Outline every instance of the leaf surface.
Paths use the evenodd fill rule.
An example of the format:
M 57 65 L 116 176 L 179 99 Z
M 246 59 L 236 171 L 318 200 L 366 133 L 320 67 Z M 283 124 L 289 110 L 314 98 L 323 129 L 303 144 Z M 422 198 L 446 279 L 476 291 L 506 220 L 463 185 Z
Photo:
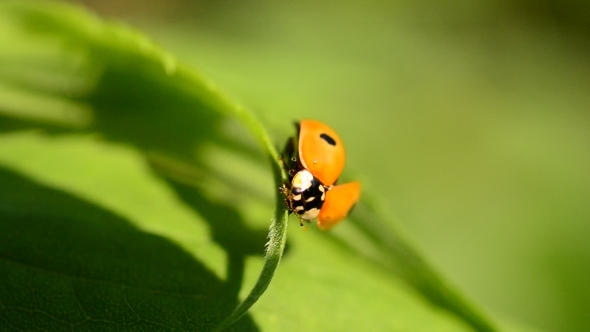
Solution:
M 276 191 L 284 177 L 274 145 L 262 125 L 253 115 L 224 95 L 211 83 L 140 34 L 120 24 L 103 21 L 79 9 L 64 5 L 14 2 L 0 5 L 0 44 L 12 46 L 0 51 L 0 236 L 0 325 L 8 330 L 211 330 L 235 311 L 238 318 L 255 302 L 254 311 L 228 327 L 235 330 L 309 330 L 440 331 L 493 330 L 493 326 L 437 274 L 397 230 L 386 227 L 387 211 L 383 211 L 373 193 L 367 193 L 351 221 L 333 236 L 313 230 L 303 233 L 295 225 L 281 266 L 270 289 L 260 299 L 280 260 L 286 240 L 285 209 Z M 271 228 L 269 250 L 263 259 L 269 224 Z

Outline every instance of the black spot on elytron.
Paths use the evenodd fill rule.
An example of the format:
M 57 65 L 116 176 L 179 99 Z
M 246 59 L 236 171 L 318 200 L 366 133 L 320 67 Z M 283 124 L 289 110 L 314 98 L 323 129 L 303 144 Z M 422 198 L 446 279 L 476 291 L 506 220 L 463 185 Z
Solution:
M 327 142 L 329 144 L 333 146 L 336 146 L 336 143 L 334 139 L 328 135 L 324 133 L 322 133 L 321 135 L 320 133 L 320 138 L 321 138 Z

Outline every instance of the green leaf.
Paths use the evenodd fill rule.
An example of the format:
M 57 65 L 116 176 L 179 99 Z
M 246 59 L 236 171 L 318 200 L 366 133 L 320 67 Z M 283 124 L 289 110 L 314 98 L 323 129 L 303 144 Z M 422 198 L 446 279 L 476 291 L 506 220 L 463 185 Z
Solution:
M 241 107 L 230 102 L 211 85 L 137 33 L 119 25 L 105 24 L 76 9 L 65 6 L 4 5 L 2 14 L 6 27 L 4 41 L 15 47 L 2 54 L 6 62 L 17 66 L 3 66 L 3 113 L 24 121 L 9 118 L 4 122 L 6 132 L 34 126 L 66 136 L 71 128 L 79 132 L 99 132 L 105 139 L 138 148 L 169 182 L 177 177 L 177 193 L 186 192 L 186 200 L 212 223 L 213 241 L 228 250 L 228 280 L 220 280 L 203 265 L 186 263 L 187 254 L 161 249 L 168 242 L 145 244 L 131 236 L 123 236 L 117 241 L 110 241 L 108 234 L 119 231 L 89 230 L 89 234 L 106 234 L 89 241 L 75 231 L 66 232 L 59 224 L 44 241 L 35 237 L 34 242 L 46 243 L 39 248 L 50 257 L 63 261 L 38 262 L 35 258 L 10 255 L 23 243 L 23 238 L 14 236 L 13 223 L 37 230 L 40 238 L 58 221 L 71 219 L 67 212 L 80 210 L 82 215 L 96 216 L 108 212 L 70 197 L 52 203 L 56 208 L 71 204 L 75 206 L 49 219 L 43 210 L 31 217 L 25 212 L 14 211 L 12 202 L 7 203 L 6 258 L 9 263 L 38 268 L 46 272 L 80 279 L 80 286 L 73 285 L 73 297 L 65 300 L 67 307 L 59 310 L 78 313 L 67 319 L 45 308 L 28 307 L 17 298 L 15 303 L 3 302 L 6 321 L 12 327 L 26 313 L 32 319 L 59 323 L 64 326 L 84 326 L 93 330 L 121 324 L 154 327 L 211 329 L 236 306 L 245 256 L 257 253 L 256 243 L 260 244 L 261 232 L 244 227 L 237 233 L 242 218 L 234 207 L 212 202 L 205 194 L 189 187 L 213 185 L 228 190 L 231 179 L 219 185 L 199 179 L 210 173 L 208 161 L 200 158 L 210 146 L 220 146 L 249 158 L 256 154 L 252 147 L 228 138 L 222 131 L 228 114 L 236 118 L 256 136 L 266 149 L 275 171 L 275 187 L 283 181 L 277 154 L 259 123 Z M 259 296 L 268 285 L 280 260 L 286 238 L 286 213 L 283 204 L 277 204 L 264 270 L 257 289 Z M 120 244 L 126 244 L 138 250 L 125 256 L 124 262 L 99 263 L 94 259 L 83 258 L 85 268 L 69 274 L 69 264 L 78 265 L 62 255 L 62 251 L 85 252 L 97 248 L 95 254 L 107 260 L 121 252 Z M 6 176 L 8 188 L 20 191 L 27 201 L 41 192 L 40 197 L 25 203 L 25 207 L 52 195 L 10 171 Z M 103 300 L 100 295 L 86 294 L 94 289 L 99 293 L 107 292 L 104 301 L 119 303 L 124 320 L 109 316 L 109 304 L 96 312 L 86 309 L 86 304 Z M 139 216 L 134 216 L 161 232 L 178 220 L 165 209 L 152 226 Z M 121 204 L 130 196 L 128 191 L 123 197 L 110 196 L 105 204 L 115 211 L 117 206 L 127 214 L 131 204 Z M 121 168 L 116 161 L 112 168 L 100 158 L 87 167 L 114 169 Z M 74 238 L 72 243 L 66 242 L 65 249 L 50 245 L 63 236 Z M 127 261 L 148 262 L 154 255 L 160 258 L 143 267 L 123 265 Z M 158 275 L 162 269 L 178 277 L 167 279 L 171 286 L 157 284 L 165 279 Z M 43 175 L 76 178 L 76 173 L 66 166 L 67 175 L 48 171 Z M 60 289 L 72 281 L 57 277 L 49 283 Z M 212 264 L 219 269 L 220 251 L 213 245 Z M 100 218 L 124 225 L 130 221 L 114 216 Z M 24 270 L 5 275 L 8 280 L 19 280 Z M 51 153 L 41 164 L 48 170 L 55 154 Z M 106 244 L 105 249 L 83 246 L 95 241 Z M 189 242 L 206 243 L 212 241 L 201 236 Z M 112 294 L 101 286 L 101 281 L 117 290 Z M 193 227 L 178 225 L 176 232 L 190 231 Z M 148 177 L 137 181 L 138 189 L 150 181 Z M 75 186 L 88 175 L 83 168 Z M 38 145 L 25 143 L 27 154 Z M 144 319 L 153 311 L 158 315 L 157 319 Z M 169 297 L 181 299 L 168 307 Z M 89 148 L 82 148 L 77 158 L 83 157 Z M 152 299 L 152 293 L 162 296 L 163 300 Z M 249 236 L 248 240 L 236 240 L 236 236 Z M 42 55 L 30 53 L 37 46 Z M 51 149 L 43 146 L 37 156 Z M 179 175 L 177 170 L 187 170 L 191 173 Z M 141 294 L 128 294 L 128 287 Z M 126 176 L 120 183 L 131 184 Z M 244 319 L 242 325 L 250 326 L 251 322 Z M 233 230 L 219 229 L 224 224 Z M 207 233 L 202 229 L 196 229 L 197 234 Z M 92 160 L 98 154 L 94 153 L 87 156 Z M 22 178 L 10 184 L 11 178 Z M 96 187 L 79 188 L 94 191 Z M 141 246 L 152 248 L 146 252 Z M 18 159 L 6 163 L 23 161 Z
M 254 330 L 403 330 L 432 331 L 495 330 L 493 324 L 443 280 L 397 230 L 388 228 L 390 215 L 368 187 L 351 220 L 331 235 L 317 231 L 297 232 L 286 242 L 287 214 L 277 188 L 286 178 L 273 142 L 260 122 L 252 114 L 223 94 L 210 82 L 139 33 L 120 24 L 103 21 L 82 10 L 61 3 L 1 3 L 0 8 L 0 45 L 11 45 L 0 49 L 0 260 L 0 328 L 8 330 L 210 330 L 216 327 L 243 331 Z M 269 290 L 265 293 L 286 248 L 286 256 Z

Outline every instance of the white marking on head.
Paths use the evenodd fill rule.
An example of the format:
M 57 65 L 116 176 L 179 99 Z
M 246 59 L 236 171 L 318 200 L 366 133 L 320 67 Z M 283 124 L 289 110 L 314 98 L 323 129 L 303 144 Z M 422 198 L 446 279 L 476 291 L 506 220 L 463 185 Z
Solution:
M 296 188 L 301 192 L 302 192 L 310 188 L 312 184 L 314 178 L 312 174 L 307 170 L 302 170 L 295 174 L 292 181 L 292 190 Z

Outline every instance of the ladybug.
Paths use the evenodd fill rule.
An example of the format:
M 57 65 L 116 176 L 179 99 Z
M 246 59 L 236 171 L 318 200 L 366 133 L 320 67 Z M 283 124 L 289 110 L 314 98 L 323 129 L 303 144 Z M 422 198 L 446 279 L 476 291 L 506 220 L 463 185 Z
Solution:
M 290 138 L 287 143 L 282 156 L 284 163 L 288 170 L 290 184 L 285 184 L 279 189 L 286 196 L 285 203 L 289 212 L 296 214 L 303 228 L 303 220 L 309 222 L 316 218 L 319 229 L 328 230 L 345 218 L 360 198 L 361 186 L 359 181 L 339 185 L 335 185 L 345 165 L 345 149 L 339 136 L 332 128 L 318 121 L 312 120 L 303 120 L 296 124 L 298 134 L 297 138 Z

